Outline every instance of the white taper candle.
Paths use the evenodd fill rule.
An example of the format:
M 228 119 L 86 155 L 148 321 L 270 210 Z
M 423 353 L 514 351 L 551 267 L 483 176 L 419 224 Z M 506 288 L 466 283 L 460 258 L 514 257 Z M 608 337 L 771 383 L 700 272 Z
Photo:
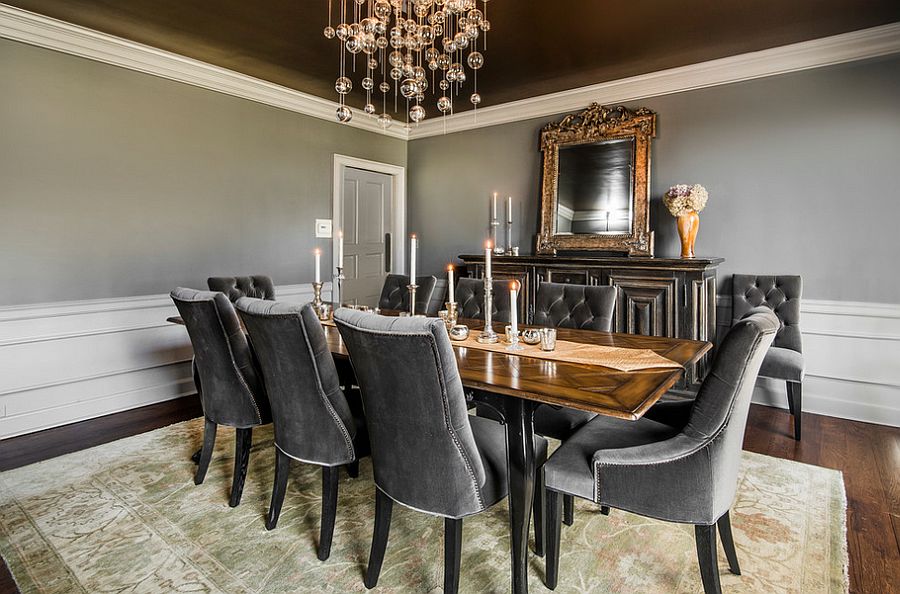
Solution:
M 321 250 L 317 248 L 314 250 L 315 260 L 315 283 L 321 283 Z
M 416 263 L 417 241 L 416 235 L 412 234 L 410 237 L 410 284 L 416 284 Z
M 455 298 L 454 275 L 454 268 L 452 264 L 450 264 L 447 269 L 448 273 L 448 279 L 449 303 L 455 303 Z
M 510 323 L 513 334 L 514 334 L 518 331 L 517 324 L 517 295 L 519 287 L 519 282 L 514 280 L 510 282 Z
M 490 240 L 485 243 L 485 277 L 489 279 L 492 275 L 492 265 L 491 260 L 493 247 Z
M 497 192 L 493 192 L 492 209 L 492 221 L 496 221 L 497 219 L 497 200 L 498 196 Z
M 511 196 L 509 196 L 507 202 L 507 222 L 512 224 L 513 220 L 513 204 Z
M 337 266 L 343 267 L 344 251 L 344 238 L 342 230 L 338 230 L 338 259 Z

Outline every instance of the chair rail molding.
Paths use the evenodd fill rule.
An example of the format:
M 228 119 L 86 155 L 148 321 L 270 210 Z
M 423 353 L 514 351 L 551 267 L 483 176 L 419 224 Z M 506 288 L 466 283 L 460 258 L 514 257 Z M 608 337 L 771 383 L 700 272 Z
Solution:
M 900 350 L 900 304 L 815 300 L 804 298 L 801 302 L 801 322 L 806 373 L 803 384 L 803 406 L 805 411 L 837 417 L 900 427 Z M 784 382 L 760 378 L 753 402 L 783 408 L 788 407 Z M 731 295 L 719 295 L 717 303 L 717 322 L 720 335 L 728 330 L 731 320 Z
M 192 351 L 186 329 L 164 321 L 178 312 L 168 295 L 145 296 L 0 307 L 0 439 L 53 427 L 176 398 L 195 393 L 191 365 Z M 281 285 L 275 289 L 280 301 L 303 303 L 312 300 L 311 284 Z M 326 283 L 325 291 L 330 292 L 332 283 Z
M 398 125 L 383 131 L 373 118 L 356 109 L 349 125 L 400 139 L 409 140 L 553 115 L 582 109 L 592 102 L 620 103 L 876 57 L 900 52 L 900 22 L 837 35 L 586 86 L 483 108 L 455 115 L 431 119 L 408 130 Z M 197 60 L 0 3 L 0 37 L 125 68 L 334 122 L 338 103 Z

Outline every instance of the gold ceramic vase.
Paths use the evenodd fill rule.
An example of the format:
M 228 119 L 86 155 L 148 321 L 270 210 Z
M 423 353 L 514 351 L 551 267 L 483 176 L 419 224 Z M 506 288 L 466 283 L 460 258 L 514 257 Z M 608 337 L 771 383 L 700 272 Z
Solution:
M 677 228 L 681 242 L 681 258 L 695 258 L 694 247 L 699 227 L 699 214 L 694 209 L 681 214 L 676 217 Z

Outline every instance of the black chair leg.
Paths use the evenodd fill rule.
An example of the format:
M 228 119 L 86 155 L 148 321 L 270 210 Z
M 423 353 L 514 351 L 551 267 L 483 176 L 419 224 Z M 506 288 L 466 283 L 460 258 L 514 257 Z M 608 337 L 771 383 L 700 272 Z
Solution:
M 607 506 L 601 506 L 600 511 L 601 514 L 605 516 L 609 516 L 610 512 L 610 508 Z
M 546 546 L 545 569 L 545 576 L 544 583 L 546 587 L 552 590 L 556 588 L 558 580 L 561 528 L 562 504 L 559 493 L 552 490 L 546 490 L 546 527 L 545 540 Z
M 364 582 L 366 588 L 371 589 L 377 585 L 387 545 L 390 527 L 393 502 L 389 497 L 376 487 L 376 504 L 375 523 L 371 550 Z
M 237 428 L 235 438 L 235 457 L 232 488 L 229 503 L 229 507 L 237 507 L 240 503 L 243 489 L 249 462 L 250 451 L 252 443 L 252 428 Z
M 546 507 L 546 493 L 543 467 L 537 471 L 538 479 L 535 487 L 533 507 L 534 535 L 535 539 L 534 548 L 534 552 L 539 558 L 544 556 L 546 537 L 546 527 L 544 511 Z
M 457 594 L 459 587 L 460 570 L 462 539 L 462 531 L 463 519 L 457 519 L 445 518 L 444 541 L 444 594 Z
M 735 575 L 741 575 L 741 572 L 734 543 L 732 533 L 730 522 L 730 513 L 726 512 L 717 522 L 717 526 L 729 566 L 730 572 Z
M 339 477 L 339 467 L 322 467 L 322 511 L 320 529 L 320 537 L 317 555 L 319 560 L 324 561 L 329 558 L 333 535 L 337 508 Z
M 569 494 L 563 494 L 563 500 L 564 508 L 563 521 L 567 526 L 571 526 L 574 522 L 574 496 Z
M 215 443 L 217 428 L 217 424 L 205 418 L 204 435 L 204 440 L 203 445 L 200 451 L 200 456 L 198 462 L 198 467 L 195 474 L 194 481 L 197 485 L 202 484 L 205 478 L 210 462 Z
M 191 457 L 191 461 L 195 464 L 199 464 L 200 459 L 202 454 L 202 447 L 196 451 Z
M 703 525 L 695 525 L 695 538 L 702 581 L 705 594 L 721 594 L 721 588 L 718 568 L 717 555 L 716 524 L 707 526 Z
M 799 382 L 787 382 L 787 388 L 789 407 L 791 413 L 794 419 L 794 439 L 800 442 L 801 438 L 802 403 L 802 384 Z
M 266 530 L 273 530 L 277 525 L 286 491 L 289 473 L 291 458 L 276 448 L 276 463 L 273 490 L 270 506 L 266 520 Z
M 345 465 L 347 473 L 350 478 L 358 478 L 359 474 L 359 461 L 357 460 Z

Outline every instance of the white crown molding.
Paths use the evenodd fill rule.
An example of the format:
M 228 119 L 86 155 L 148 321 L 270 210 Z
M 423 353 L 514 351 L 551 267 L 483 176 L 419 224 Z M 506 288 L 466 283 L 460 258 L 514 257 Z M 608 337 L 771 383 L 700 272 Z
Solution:
M 473 112 L 431 119 L 408 130 L 400 124 L 383 131 L 373 119 L 356 109 L 350 126 L 405 140 L 411 140 L 579 110 L 593 102 L 614 103 L 631 101 L 881 56 L 900 52 L 900 22 L 887 25 L 646 74 L 479 109 L 476 117 Z M 213 65 L 6 5 L 0 3 L 0 37 L 98 61 L 246 99 L 333 122 L 337 103 Z
M 744 54 L 597 84 L 479 109 L 476 116 L 472 111 L 429 120 L 411 129 L 409 136 L 410 140 L 542 117 L 583 109 L 593 102 L 604 103 L 619 103 L 727 84 L 892 54 L 900 52 L 900 22 L 886 25 Z
M 183 56 L 6 5 L 0 3 L 0 37 L 121 67 L 303 114 L 336 123 L 335 114 L 338 103 Z M 353 109 L 354 117 L 348 125 L 405 140 L 408 132 L 402 127 L 396 126 L 384 132 L 371 117 L 359 110 Z

